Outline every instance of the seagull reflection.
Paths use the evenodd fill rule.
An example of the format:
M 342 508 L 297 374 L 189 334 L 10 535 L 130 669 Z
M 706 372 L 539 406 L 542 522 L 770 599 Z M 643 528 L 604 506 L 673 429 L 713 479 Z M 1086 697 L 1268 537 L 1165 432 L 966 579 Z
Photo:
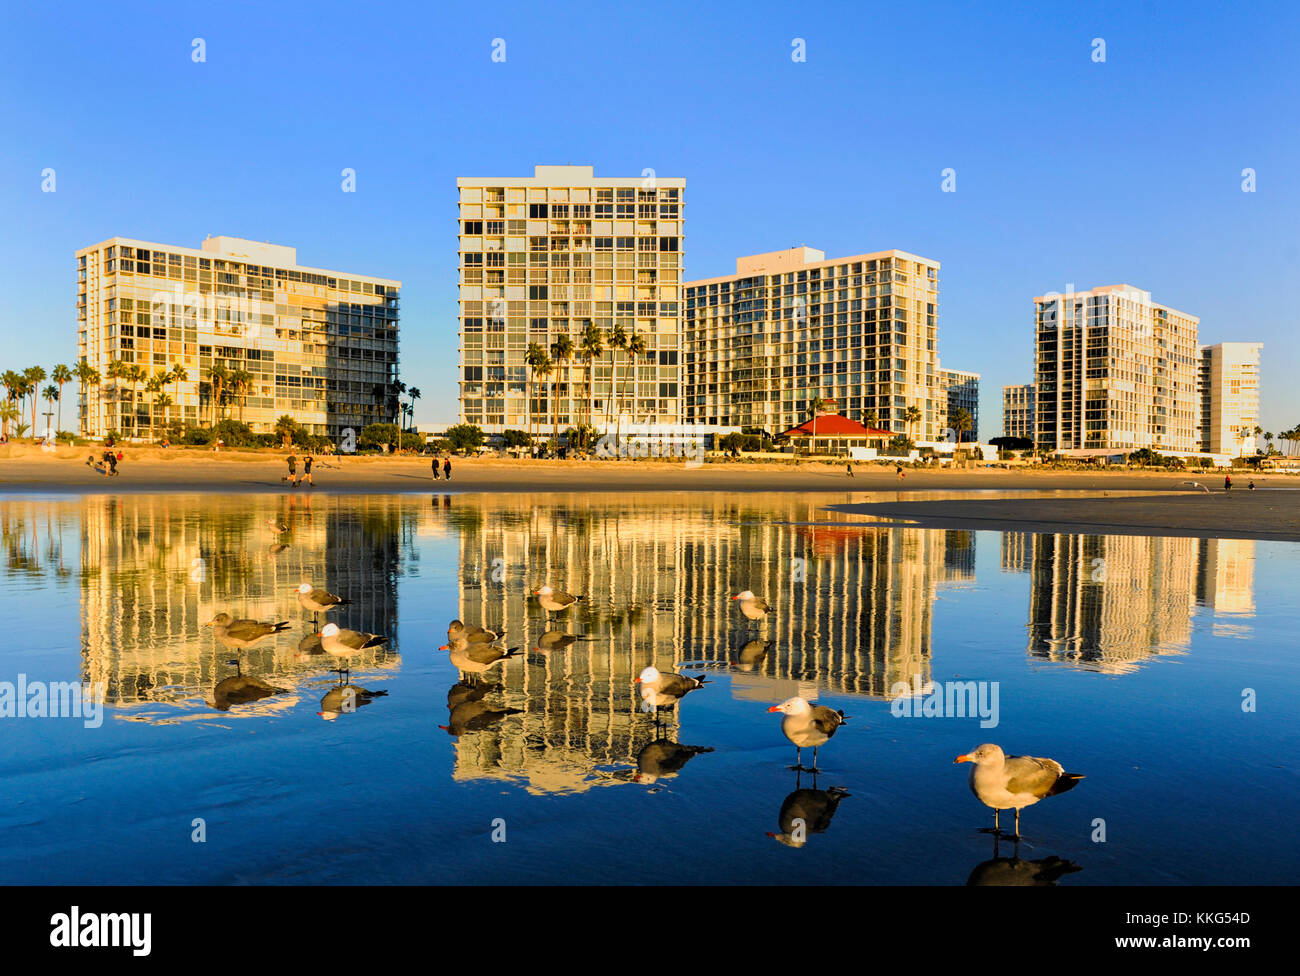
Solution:
M 544 653 L 548 653 L 566 648 L 579 640 L 577 636 L 558 630 L 550 630 L 538 636 L 538 645 L 535 650 Z
M 387 696 L 387 690 L 372 691 L 350 684 L 340 684 L 328 691 L 321 701 L 321 710 L 316 714 L 328 721 L 332 721 L 342 714 L 349 714 L 366 705 L 371 704 L 375 698 Z
M 993 845 L 993 858 L 975 866 L 966 882 L 967 886 L 1057 886 L 1062 876 L 1083 870 L 1079 865 L 1056 856 L 1032 860 L 1022 860 L 1019 856 L 1019 841 L 1015 842 L 1012 857 L 999 857 L 999 846 L 1000 836 L 995 834 Z
M 713 747 L 694 746 L 677 743 L 661 738 L 647 743 L 639 752 L 636 758 L 637 770 L 632 777 L 633 783 L 654 784 L 662 777 L 676 776 L 689 760 L 700 754 L 714 752 Z
M 313 656 L 325 654 L 320 632 L 313 632 L 304 635 L 300 640 L 297 646 L 296 660 L 303 661 Z
M 816 778 L 814 774 L 812 788 L 801 788 L 801 773 L 796 773 L 796 790 L 785 797 L 777 817 L 781 833 L 768 832 L 768 836 L 789 847 L 800 848 L 805 845 L 809 834 L 823 832 L 828 829 L 841 800 L 851 795 L 843 787 L 833 786 L 823 791 L 816 787 Z
M 738 671 L 745 672 L 753 672 L 761 666 L 774 642 L 760 639 L 751 639 L 740 648 L 735 659 L 731 663 L 733 668 Z
M 238 674 L 216 683 L 213 692 L 213 707 L 224 712 L 235 706 L 252 703 L 275 695 L 287 693 L 287 689 L 277 688 L 255 677 Z
M 511 714 L 522 714 L 522 709 L 508 707 L 493 708 L 481 700 L 496 686 L 458 682 L 449 689 L 447 698 L 449 713 L 448 724 L 438 726 L 450 735 L 458 737 L 467 733 L 481 731 L 491 728 Z

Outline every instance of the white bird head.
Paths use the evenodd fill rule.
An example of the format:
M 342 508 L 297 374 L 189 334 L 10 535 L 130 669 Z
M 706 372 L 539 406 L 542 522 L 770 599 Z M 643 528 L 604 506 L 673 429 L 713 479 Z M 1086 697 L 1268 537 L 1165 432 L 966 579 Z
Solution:
M 312 584 L 308 582 L 304 582 L 298 586 L 297 590 L 299 593 L 306 594 L 310 593 L 312 589 Z
M 648 683 L 657 681 L 661 676 L 659 671 L 653 666 L 649 666 L 644 669 L 636 680 L 637 683 Z
M 337 624 L 329 623 L 321 630 L 321 637 L 333 637 L 337 636 L 340 630 Z
M 954 763 L 973 762 L 979 765 L 999 765 L 1004 761 L 1005 757 L 1003 750 L 997 744 L 985 743 L 968 753 L 955 758 Z
M 732 597 L 733 600 L 743 600 L 747 601 L 756 599 L 755 595 L 751 590 L 746 590 Z
M 801 697 L 794 697 L 778 705 L 771 706 L 768 712 L 781 712 L 787 715 L 794 715 L 807 713 L 811 710 L 811 706 L 806 700 Z
M 554 592 L 552 587 L 549 585 L 544 585 L 535 591 L 535 595 L 542 596 L 549 596 Z

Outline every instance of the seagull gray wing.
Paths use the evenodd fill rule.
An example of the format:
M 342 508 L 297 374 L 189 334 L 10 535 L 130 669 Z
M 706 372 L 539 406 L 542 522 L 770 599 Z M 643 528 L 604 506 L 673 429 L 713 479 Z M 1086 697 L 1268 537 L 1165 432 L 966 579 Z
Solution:
M 1053 760 L 1026 756 L 1013 756 L 1006 759 L 1004 768 L 1007 778 L 1007 791 L 1014 795 L 1027 794 L 1043 798 L 1049 793 L 1063 772 L 1063 767 Z

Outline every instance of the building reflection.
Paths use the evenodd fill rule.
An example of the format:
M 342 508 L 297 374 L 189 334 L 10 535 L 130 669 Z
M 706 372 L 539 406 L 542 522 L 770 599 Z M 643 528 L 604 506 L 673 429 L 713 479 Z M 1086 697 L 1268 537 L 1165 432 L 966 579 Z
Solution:
M 299 684 L 318 677 L 334 663 L 311 640 L 311 619 L 296 602 L 294 587 L 306 580 L 348 596 L 352 604 L 330 618 L 344 627 L 394 635 L 397 621 L 396 581 L 403 555 L 403 538 L 414 531 L 417 503 L 404 507 L 386 499 L 359 497 L 342 506 L 337 499 L 302 495 L 234 500 L 159 495 L 155 496 L 85 497 L 79 503 L 82 658 L 82 681 L 104 685 L 107 705 L 124 706 L 148 703 L 223 704 L 213 690 L 236 673 L 234 652 L 220 645 L 204 623 L 223 610 L 239 617 L 294 622 L 289 633 L 238 654 L 241 675 L 267 680 L 288 693 L 230 709 L 247 715 L 294 708 Z M 397 661 L 396 646 L 359 656 L 353 669 L 393 668 Z
M 506 632 L 505 644 L 531 650 L 504 670 L 501 701 L 522 713 L 497 728 L 457 740 L 457 775 L 518 777 L 539 790 L 582 790 L 607 781 L 593 767 L 631 763 L 655 734 L 635 692 L 634 677 L 649 663 L 663 670 L 728 669 L 731 693 L 737 698 L 770 703 L 798 694 L 811 698 L 828 693 L 886 698 L 895 684 L 930 680 L 933 606 L 937 588 L 974 580 L 975 534 L 847 523 L 819 500 L 781 496 L 679 496 L 651 499 L 622 496 L 579 497 L 545 505 L 518 495 L 478 501 L 459 518 L 461 568 L 458 617 Z M 586 598 L 565 616 L 548 621 L 528 595 L 545 581 Z M 746 588 L 762 595 L 775 609 L 763 623 L 747 626 L 730 597 Z M 768 653 L 751 663 L 754 640 L 770 642 Z M 556 628 L 581 636 L 573 644 L 554 641 Z M 676 739 L 679 717 L 667 713 L 668 735 Z M 549 653 L 532 649 L 558 643 Z

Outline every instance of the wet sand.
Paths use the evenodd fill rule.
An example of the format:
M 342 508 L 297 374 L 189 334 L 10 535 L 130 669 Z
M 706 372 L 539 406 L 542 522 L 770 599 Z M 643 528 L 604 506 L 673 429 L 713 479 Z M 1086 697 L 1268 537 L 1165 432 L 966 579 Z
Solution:
M 837 510 L 934 526 L 1066 532 L 1120 532 L 1300 541 L 1300 491 L 1278 489 L 1300 489 L 1300 477 L 1273 473 L 1254 477 L 1260 491 L 1246 492 L 1247 474 L 1235 476 L 1236 490 L 1224 496 L 1221 475 L 1130 471 L 1050 471 L 1018 469 L 908 469 L 900 482 L 891 467 L 857 464 L 851 479 L 842 464 L 727 461 L 689 467 L 680 460 L 606 461 L 513 460 L 492 458 L 452 459 L 452 481 L 432 480 L 428 456 L 353 456 L 316 459 L 313 489 L 287 485 L 284 453 L 125 447 L 119 475 L 108 479 L 85 464 L 91 449 L 61 447 L 53 456 L 26 445 L 0 446 L 0 495 L 173 492 L 222 494 L 276 491 L 351 493 L 711 491 L 732 492 L 823 492 L 841 496 L 826 498 Z M 1015 498 L 980 497 L 983 492 L 1062 492 L 1110 492 L 1110 496 Z M 1189 491 L 1184 484 L 1190 477 L 1214 489 L 1212 495 Z M 964 492 L 970 497 L 935 500 L 926 493 Z

